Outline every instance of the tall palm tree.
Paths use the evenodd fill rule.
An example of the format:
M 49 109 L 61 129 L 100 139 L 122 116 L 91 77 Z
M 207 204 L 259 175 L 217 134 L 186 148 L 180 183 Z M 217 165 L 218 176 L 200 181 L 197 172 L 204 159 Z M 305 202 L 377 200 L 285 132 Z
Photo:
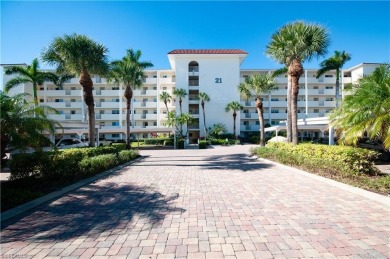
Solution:
M 241 96 L 245 101 L 251 98 L 255 98 L 256 102 L 256 108 L 258 113 L 260 128 L 260 146 L 265 146 L 264 135 L 264 128 L 265 128 L 263 112 L 263 104 L 261 96 L 268 93 L 275 88 L 276 84 L 274 80 L 274 76 L 270 74 L 260 74 L 256 73 L 246 78 L 244 83 L 238 84 L 238 90 Z
M 207 130 L 206 125 L 205 108 L 205 102 L 209 102 L 210 101 L 210 97 L 204 92 L 199 92 L 199 93 L 196 99 L 200 101 L 203 113 L 204 126 L 205 138 L 207 138 Z
M 28 83 L 32 83 L 33 93 L 33 99 L 36 106 L 38 105 L 37 92 L 37 87 L 42 84 L 46 81 L 52 81 L 55 77 L 55 73 L 40 71 L 39 68 L 39 62 L 36 57 L 32 62 L 32 64 L 27 66 L 28 67 L 18 66 L 19 65 L 14 66 L 6 67 L 4 73 L 7 75 L 17 74 L 20 75 L 16 77 L 7 82 L 5 86 L 5 90 L 6 92 L 20 84 Z
M 184 98 L 187 94 L 186 90 L 181 88 L 176 88 L 173 93 L 175 96 L 179 98 L 179 101 L 180 115 L 184 114 L 182 112 L 182 98 Z M 180 126 L 180 132 L 183 132 L 182 125 L 181 123 Z
M 181 88 L 176 88 L 173 93 L 175 96 L 179 98 L 179 104 L 180 112 L 182 115 L 182 98 L 184 98 L 187 94 L 186 90 Z
M 302 63 L 309 61 L 314 57 L 319 57 L 325 55 L 330 41 L 329 40 L 328 32 L 325 27 L 311 23 L 306 23 L 302 21 L 296 21 L 283 26 L 271 36 L 271 40 L 267 47 L 266 54 L 280 63 L 288 67 L 288 74 L 291 78 L 291 107 L 286 107 L 291 110 L 292 134 L 292 141 L 294 145 L 298 144 L 297 108 L 297 102 L 299 90 L 299 78 L 304 72 Z
M 347 144 L 356 144 L 359 139 L 367 133 L 371 139 L 378 139 L 382 140 L 385 149 L 390 149 L 390 64 L 382 64 L 380 67 L 376 68 L 372 74 L 359 80 L 357 85 L 352 86 L 348 91 L 339 108 L 336 108 L 330 117 L 331 121 L 331 125 L 335 127 L 336 131 L 340 137 L 340 142 Z
M 316 77 L 317 79 L 325 73 L 332 70 L 336 70 L 336 87 L 335 92 L 336 108 L 339 107 L 339 101 L 340 97 L 339 95 L 340 89 L 339 82 L 340 76 L 340 72 L 345 63 L 351 59 L 351 58 L 350 54 L 349 54 L 344 51 L 340 52 L 341 51 L 335 51 L 333 56 L 332 56 L 325 60 L 320 63 L 320 68 L 317 72 Z
M 79 75 L 79 82 L 83 89 L 84 95 L 84 100 L 88 108 L 89 134 L 89 146 L 95 146 L 95 113 L 94 108 L 93 85 L 91 74 L 102 76 L 105 76 L 108 70 L 107 54 L 108 50 L 104 45 L 98 43 L 84 35 L 77 34 L 67 35 L 66 34 L 62 37 L 56 37 L 49 46 L 42 54 L 42 60 L 51 65 L 56 65 L 58 74 L 72 74 Z
M 4 158 L 5 154 L 5 148 L 9 145 L 20 150 L 24 150 L 29 147 L 36 148 L 37 150 L 45 146 L 53 145 L 52 144 L 49 139 L 43 135 L 43 132 L 54 134 L 56 126 L 61 127 L 57 122 L 48 118 L 46 113 L 55 111 L 54 109 L 46 106 L 38 106 L 25 100 L 26 94 L 18 94 L 10 97 L 0 90 L 0 109 L 1 115 L 0 119 L 1 133 L 1 158 Z
M 226 112 L 233 111 L 233 133 L 235 137 L 237 136 L 236 133 L 236 121 L 237 111 L 243 110 L 244 106 L 240 104 L 240 103 L 236 101 L 231 101 L 233 102 L 230 102 L 226 105 L 225 110 Z
M 131 100 L 133 96 L 133 89 L 140 88 L 143 83 L 144 73 L 144 69 L 154 66 L 151 62 L 147 61 L 140 61 L 142 54 L 141 50 L 128 49 L 125 56 L 120 60 L 118 60 L 111 62 L 111 67 L 110 72 L 108 77 L 108 81 L 113 81 L 118 84 L 123 84 L 125 88 L 124 95 L 126 99 L 126 132 L 127 136 L 126 141 L 126 145 L 128 149 L 131 147 L 130 138 L 130 122 Z
M 166 107 L 167 113 L 167 115 L 169 111 L 168 107 L 168 103 L 170 103 L 172 96 L 168 93 L 164 91 L 164 93 L 163 91 L 160 95 L 160 100 L 163 101 Z

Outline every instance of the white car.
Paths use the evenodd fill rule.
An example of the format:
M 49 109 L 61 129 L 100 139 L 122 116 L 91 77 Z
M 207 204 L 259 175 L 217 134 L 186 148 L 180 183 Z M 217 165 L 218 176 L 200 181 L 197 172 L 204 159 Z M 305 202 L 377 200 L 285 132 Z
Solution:
M 63 138 L 65 139 L 61 139 L 56 145 L 57 148 L 60 149 L 78 148 L 79 147 L 87 147 L 88 145 L 88 143 L 86 142 L 82 142 L 81 140 L 74 138 Z

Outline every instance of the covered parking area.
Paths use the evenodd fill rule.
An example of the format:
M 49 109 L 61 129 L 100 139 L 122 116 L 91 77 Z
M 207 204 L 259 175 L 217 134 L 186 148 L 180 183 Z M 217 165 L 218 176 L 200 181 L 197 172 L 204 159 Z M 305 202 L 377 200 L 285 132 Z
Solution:
M 313 137 L 313 134 L 317 132 L 318 133 L 320 138 L 325 138 L 327 133 L 329 140 L 329 145 L 334 145 L 334 131 L 332 127 L 329 127 L 329 118 L 327 117 L 319 117 L 317 118 L 312 118 L 302 119 L 298 120 L 298 131 L 302 133 L 301 135 L 301 140 L 303 140 L 304 134 L 303 135 L 304 132 L 308 132 L 309 136 Z M 273 126 L 271 127 L 265 128 L 265 132 L 276 132 L 276 137 L 280 131 L 287 131 L 287 128 L 286 123 L 284 123 L 277 126 Z

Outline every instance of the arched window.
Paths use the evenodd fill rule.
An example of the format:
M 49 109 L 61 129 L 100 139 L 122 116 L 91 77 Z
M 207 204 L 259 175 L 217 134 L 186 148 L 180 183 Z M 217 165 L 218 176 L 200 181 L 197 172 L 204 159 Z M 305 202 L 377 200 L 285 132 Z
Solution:
M 189 70 L 187 71 L 192 72 L 199 72 L 199 66 L 198 62 L 195 61 L 191 61 L 189 64 Z

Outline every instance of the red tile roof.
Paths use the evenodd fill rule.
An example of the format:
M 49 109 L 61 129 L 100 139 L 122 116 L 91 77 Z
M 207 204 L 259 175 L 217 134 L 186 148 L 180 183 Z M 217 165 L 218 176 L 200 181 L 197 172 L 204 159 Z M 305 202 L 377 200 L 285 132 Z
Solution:
M 171 51 L 167 54 L 248 54 L 248 53 L 242 50 L 238 49 L 176 49 Z

